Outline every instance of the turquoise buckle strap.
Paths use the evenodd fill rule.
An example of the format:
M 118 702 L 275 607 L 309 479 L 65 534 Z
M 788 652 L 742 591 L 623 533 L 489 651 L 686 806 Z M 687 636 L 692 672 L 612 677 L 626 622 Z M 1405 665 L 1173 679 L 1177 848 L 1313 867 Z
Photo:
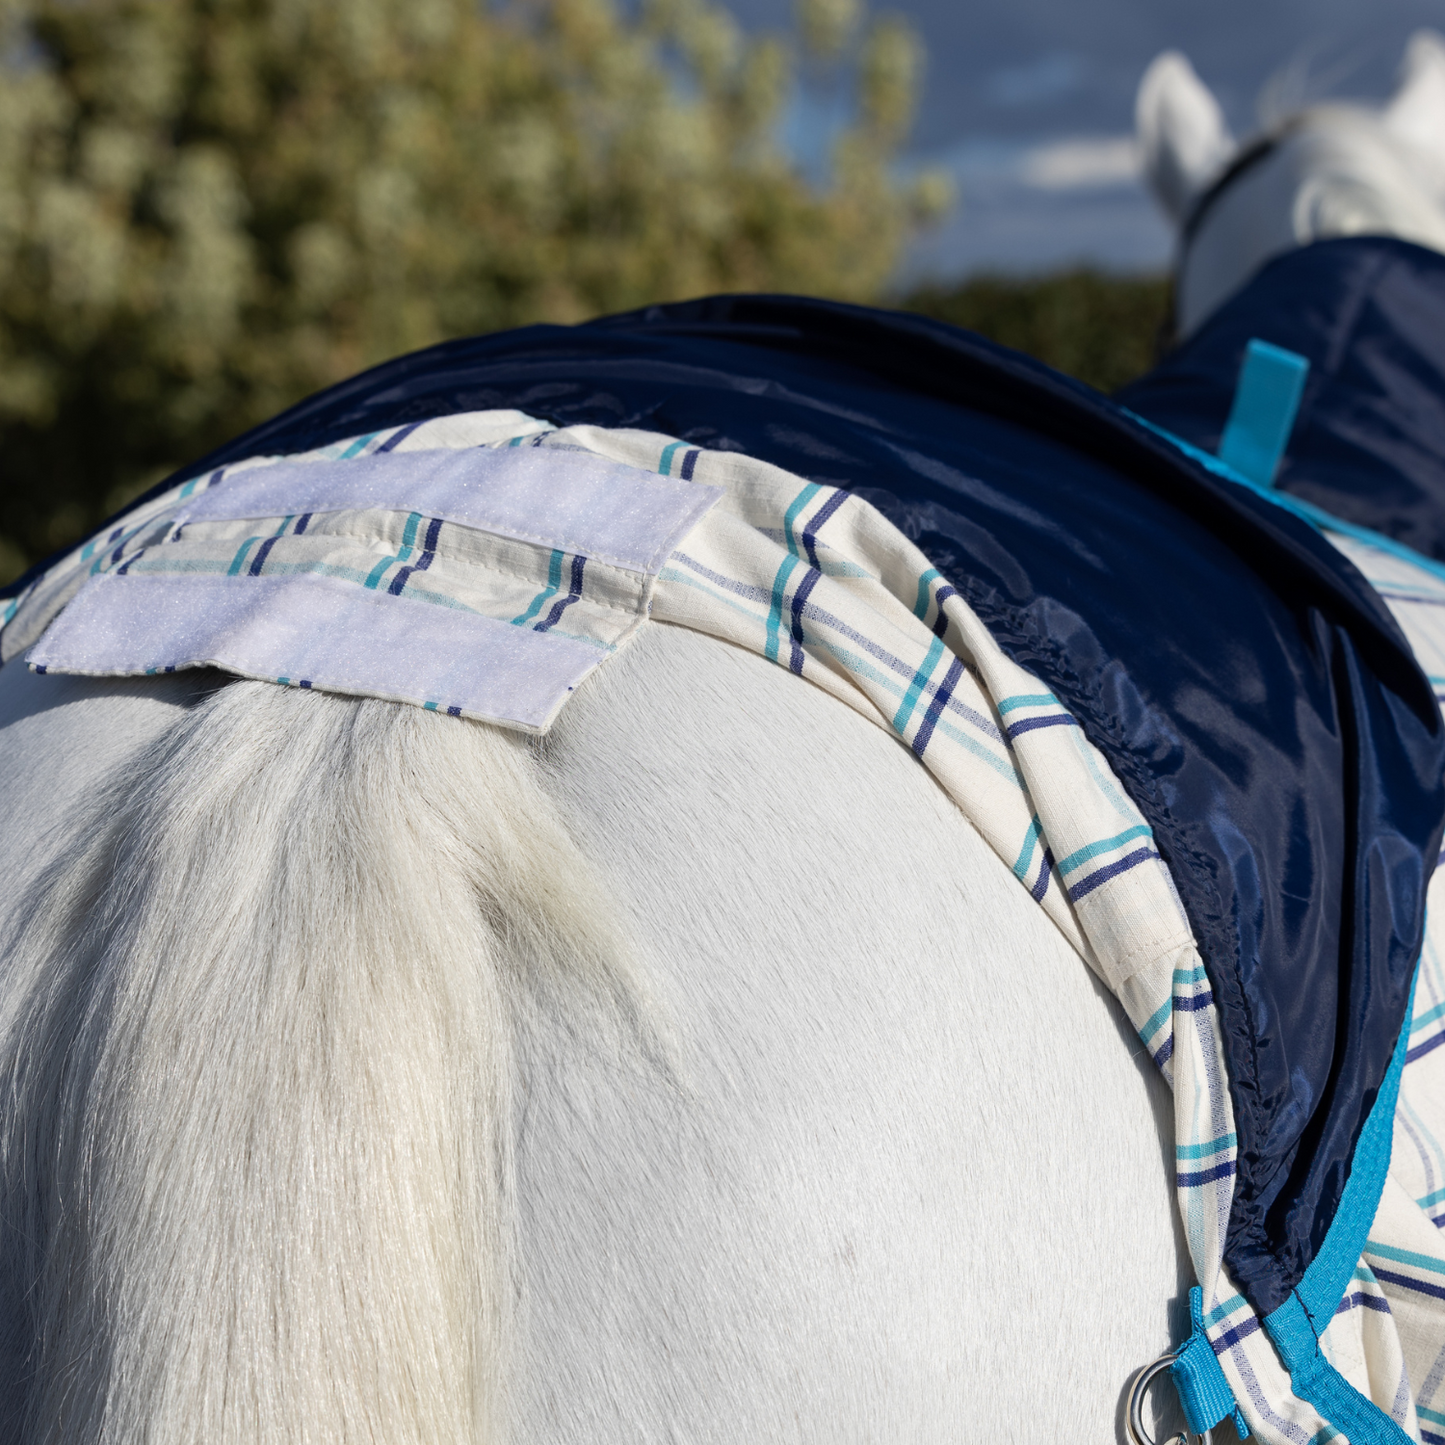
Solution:
M 1240 1440 L 1248 1438 L 1249 1430 L 1220 1365 L 1204 1325 L 1202 1290 L 1197 1285 L 1189 1291 L 1191 1334 L 1174 1359 L 1170 1372 L 1191 1433 L 1200 1436 L 1231 1415 Z
M 1294 425 L 1309 367 L 1307 358 L 1256 338 L 1249 341 L 1218 452 L 1219 459 L 1260 486 L 1272 485 Z
M 1357 1390 L 1327 1361 L 1319 1342 L 1346 1291 L 1366 1242 L 1388 1175 L 1398 1094 L 1406 1058 L 1418 968 L 1406 1007 L 1404 1021 L 1389 1066 L 1357 1142 L 1348 1179 L 1326 1237 L 1300 1282 L 1286 1301 L 1262 1321 L 1290 1375 L 1294 1394 L 1311 1404 L 1333 1428 L 1344 1433 L 1353 1445 L 1405 1445 L 1411 1438 L 1393 1418 Z

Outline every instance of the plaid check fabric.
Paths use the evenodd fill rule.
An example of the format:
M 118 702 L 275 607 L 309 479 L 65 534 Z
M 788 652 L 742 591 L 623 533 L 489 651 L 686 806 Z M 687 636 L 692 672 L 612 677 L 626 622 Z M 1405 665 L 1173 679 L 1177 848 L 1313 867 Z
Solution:
M 977 617 L 909 540 L 863 500 L 737 453 L 704 450 L 653 432 L 579 427 L 557 430 L 515 412 L 480 412 L 374 433 L 298 458 L 258 458 L 227 470 L 233 474 L 283 461 L 337 462 L 391 451 L 513 447 L 584 454 L 717 494 L 654 572 L 573 561 L 547 538 L 499 537 L 476 528 L 411 511 L 326 512 L 298 530 L 296 514 L 175 526 L 198 480 L 163 495 L 40 577 L 3 617 L 0 657 L 30 649 L 32 667 L 66 666 L 46 629 L 84 597 L 150 577 L 180 590 L 201 576 L 234 590 L 267 579 L 314 577 L 325 568 L 384 607 L 434 592 L 422 601 L 543 638 L 541 646 L 586 645 L 600 662 L 650 619 L 699 630 L 749 649 L 827 691 L 893 735 L 925 765 L 1119 1001 L 1175 1095 L 1177 1198 L 1203 1300 L 1202 1326 L 1247 1422 L 1258 1440 L 1303 1445 L 1343 1438 L 1291 1390 L 1288 1371 L 1222 1263 L 1235 1171 L 1236 1139 L 1220 1025 L 1202 958 L 1150 829 L 1068 711 L 1035 677 L 1008 659 Z M 1355 1280 L 1320 1342 L 1331 1364 L 1415 1438 L 1445 1445 L 1445 1049 L 1445 936 L 1432 926 L 1425 937 L 1388 1185 Z M 1445 698 L 1445 582 L 1357 539 L 1331 537 L 1380 590 Z M 329 684 L 540 730 L 563 702 L 540 722 L 334 679 Z M 174 634 L 157 628 L 147 658 L 110 656 L 110 671 L 142 672 L 173 665 Z M 290 664 L 248 674 L 295 685 L 302 674 Z M 567 624 L 536 631 L 564 599 Z

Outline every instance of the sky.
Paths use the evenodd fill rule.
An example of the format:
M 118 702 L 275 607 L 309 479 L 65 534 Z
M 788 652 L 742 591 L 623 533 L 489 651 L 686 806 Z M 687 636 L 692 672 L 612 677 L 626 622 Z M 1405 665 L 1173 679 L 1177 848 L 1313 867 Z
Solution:
M 1164 269 L 1169 261 L 1171 236 L 1137 178 L 1131 143 L 1134 92 L 1148 60 L 1167 47 L 1182 50 L 1216 94 L 1237 137 L 1257 130 L 1261 114 L 1284 114 L 1302 102 L 1331 96 L 1379 100 L 1389 95 L 1405 41 L 1420 26 L 1445 29 L 1445 0 L 988 0 L 893 0 L 888 8 L 905 13 L 922 37 L 928 54 L 925 90 L 906 163 L 941 167 L 952 175 L 960 199 L 954 214 L 916 245 L 905 266 L 909 277 L 947 279 L 979 271 L 1039 272 L 1083 262 L 1120 270 Z M 801 96 L 784 130 L 789 144 L 806 164 L 826 153 L 828 129 L 838 118 L 826 97 Z M 775 23 L 777 0 L 730 0 L 736 15 L 750 30 Z

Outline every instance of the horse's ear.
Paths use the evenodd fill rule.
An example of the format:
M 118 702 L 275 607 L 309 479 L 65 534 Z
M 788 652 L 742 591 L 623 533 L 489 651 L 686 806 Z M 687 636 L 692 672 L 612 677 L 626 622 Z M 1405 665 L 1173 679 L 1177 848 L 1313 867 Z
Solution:
M 1438 191 L 1445 191 L 1445 39 L 1435 30 L 1420 29 L 1411 36 L 1402 59 L 1398 87 L 1383 111 L 1383 121 L 1395 136 L 1409 146 L 1426 168 Z
M 1214 95 L 1199 78 L 1187 58 L 1177 51 L 1164 51 L 1153 60 L 1142 77 L 1136 99 L 1136 130 L 1142 169 L 1160 204 L 1176 223 L 1182 222 L 1195 198 L 1225 166 L 1236 147 Z

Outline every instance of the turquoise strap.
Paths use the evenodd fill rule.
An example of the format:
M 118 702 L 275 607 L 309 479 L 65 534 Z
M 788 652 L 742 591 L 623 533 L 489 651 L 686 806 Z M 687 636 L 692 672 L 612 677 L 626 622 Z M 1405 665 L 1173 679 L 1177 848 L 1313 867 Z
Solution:
M 1256 338 L 1249 341 L 1239 375 L 1230 412 L 1218 450 L 1219 459 L 1261 486 L 1272 485 L 1293 428 L 1309 368 L 1308 359 Z
M 1231 1391 L 1206 1331 L 1203 1318 L 1202 1290 L 1196 1285 L 1190 1291 L 1191 1335 L 1179 1351 L 1169 1370 L 1191 1432 L 1200 1436 L 1231 1415 L 1240 1440 L 1248 1438 L 1249 1429 Z
M 1318 1343 L 1346 1291 L 1362 1253 L 1383 1192 L 1390 1163 L 1396 1106 L 1413 1014 L 1415 983 L 1413 979 L 1403 1023 L 1389 1066 L 1356 1145 L 1348 1179 L 1327 1235 L 1300 1283 L 1286 1300 L 1262 1322 L 1290 1373 L 1294 1394 L 1310 1403 L 1332 1427 L 1346 1434 L 1352 1445 L 1404 1445 L 1411 1439 L 1397 1422 L 1357 1390 L 1328 1362 Z

